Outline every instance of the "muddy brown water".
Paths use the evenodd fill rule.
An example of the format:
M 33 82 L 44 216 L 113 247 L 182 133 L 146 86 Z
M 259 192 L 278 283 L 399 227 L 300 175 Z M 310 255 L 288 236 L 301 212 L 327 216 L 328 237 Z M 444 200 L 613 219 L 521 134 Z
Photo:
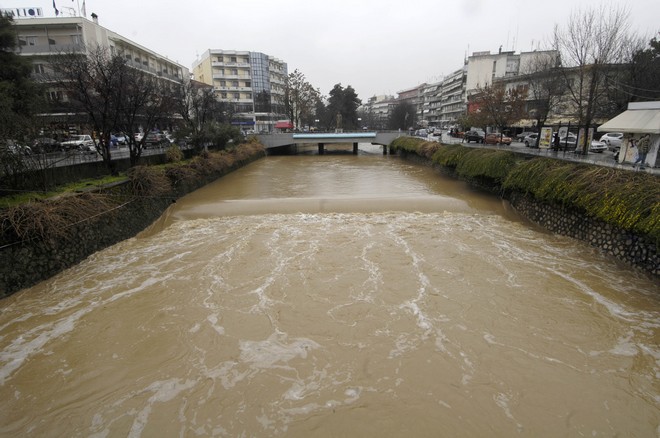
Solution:
M 543 232 L 520 218 L 501 200 L 469 190 L 463 183 L 441 177 L 428 168 L 381 155 L 376 148 L 367 154 L 264 158 L 180 200 L 146 232 L 100 252 L 54 278 L 0 301 L 0 436 L 89 436 L 93 437 L 246 436 L 324 437 L 329 436 L 660 436 L 660 291 L 656 281 L 607 257 L 581 242 Z

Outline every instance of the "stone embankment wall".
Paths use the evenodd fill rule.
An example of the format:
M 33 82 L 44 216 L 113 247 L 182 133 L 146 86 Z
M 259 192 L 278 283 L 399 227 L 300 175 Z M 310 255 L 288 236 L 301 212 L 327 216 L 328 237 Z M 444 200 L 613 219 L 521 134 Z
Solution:
M 131 196 L 128 182 L 104 188 L 103 192 L 125 198 L 123 203 L 101 215 L 71 226 L 65 236 L 45 239 L 37 238 L 0 245 L 0 298 L 8 296 L 24 288 L 30 287 L 59 273 L 79 263 L 94 253 L 119 242 L 135 236 L 157 220 L 176 199 L 199 188 L 236 169 L 264 156 L 262 153 L 237 162 L 222 173 L 210 173 L 187 184 L 178 186 L 170 193 L 153 197 Z
M 648 237 L 635 234 L 589 216 L 573 208 L 557 205 L 552 205 L 539 201 L 528 195 L 515 192 L 503 192 L 500 186 L 495 184 L 480 184 L 474 181 L 468 182 L 480 189 L 497 195 L 510 202 L 511 206 L 520 214 L 532 222 L 551 232 L 577 239 L 585 242 L 594 247 L 598 248 L 622 262 L 640 269 L 655 277 L 660 277 L 660 256 L 657 243 Z M 455 171 L 435 164 L 430 160 L 415 154 L 400 151 L 399 155 L 408 160 L 434 167 L 438 172 L 457 178 Z

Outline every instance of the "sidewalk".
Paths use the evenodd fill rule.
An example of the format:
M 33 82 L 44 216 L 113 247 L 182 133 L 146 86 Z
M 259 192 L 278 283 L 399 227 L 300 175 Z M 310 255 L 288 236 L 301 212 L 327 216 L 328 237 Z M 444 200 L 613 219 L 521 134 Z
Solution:
M 579 162 L 631 171 L 641 171 L 655 175 L 660 175 L 660 168 L 647 167 L 643 170 L 639 169 L 635 170 L 630 163 L 621 164 L 615 161 L 611 151 L 607 151 L 600 153 L 589 153 L 586 155 L 577 155 L 570 151 L 554 151 L 550 149 L 538 149 L 525 147 L 524 143 L 514 142 L 509 146 L 503 145 L 488 145 L 477 143 L 464 143 L 461 138 L 455 138 L 443 133 L 441 142 L 445 144 L 461 144 L 466 147 L 487 148 L 502 150 L 508 150 L 528 155 L 546 157 L 575 162 Z M 440 141 L 439 137 L 428 136 L 427 141 Z

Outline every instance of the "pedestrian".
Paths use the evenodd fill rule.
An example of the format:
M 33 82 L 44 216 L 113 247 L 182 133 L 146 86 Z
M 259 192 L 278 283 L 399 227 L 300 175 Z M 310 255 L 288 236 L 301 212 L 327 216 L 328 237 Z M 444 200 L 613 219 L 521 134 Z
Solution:
M 645 161 L 650 147 L 650 136 L 651 135 L 647 134 L 641 138 L 637 143 L 637 157 L 633 163 L 633 167 L 636 167 L 637 164 L 640 163 L 640 170 L 644 170 Z

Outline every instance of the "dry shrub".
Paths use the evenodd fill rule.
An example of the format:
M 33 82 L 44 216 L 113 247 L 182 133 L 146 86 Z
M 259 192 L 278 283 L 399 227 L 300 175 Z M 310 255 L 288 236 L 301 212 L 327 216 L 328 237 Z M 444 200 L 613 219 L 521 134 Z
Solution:
M 128 170 L 127 174 L 132 185 L 132 190 L 135 195 L 142 196 L 160 196 L 171 192 L 172 187 L 163 169 L 149 166 L 136 166 Z
M 170 181 L 173 186 L 177 187 L 183 184 L 189 184 L 195 182 L 197 179 L 197 173 L 192 167 L 188 166 L 177 165 L 177 166 L 168 167 L 165 171 L 166 176 Z
M 259 143 L 249 142 L 251 143 L 244 143 L 238 146 L 234 151 L 234 155 L 237 161 L 243 161 L 251 158 L 257 155 L 261 155 L 265 153 L 264 147 Z
M 23 240 L 38 238 L 44 239 L 53 238 L 70 238 L 75 237 L 73 225 L 93 218 L 101 214 L 109 212 L 117 205 L 115 200 L 108 195 L 97 193 L 87 193 L 78 195 L 64 197 L 52 200 L 38 201 L 15 206 L 0 211 L 0 230 L 5 238 L 14 237 Z
M 419 146 L 417 152 L 419 155 L 424 157 L 428 159 L 431 159 L 436 151 L 437 151 L 440 145 L 439 143 L 435 142 L 425 142 Z
M 166 151 L 165 153 L 166 161 L 170 163 L 174 163 L 182 161 L 184 157 L 183 153 L 179 147 L 179 146 L 175 145 L 171 145 Z

